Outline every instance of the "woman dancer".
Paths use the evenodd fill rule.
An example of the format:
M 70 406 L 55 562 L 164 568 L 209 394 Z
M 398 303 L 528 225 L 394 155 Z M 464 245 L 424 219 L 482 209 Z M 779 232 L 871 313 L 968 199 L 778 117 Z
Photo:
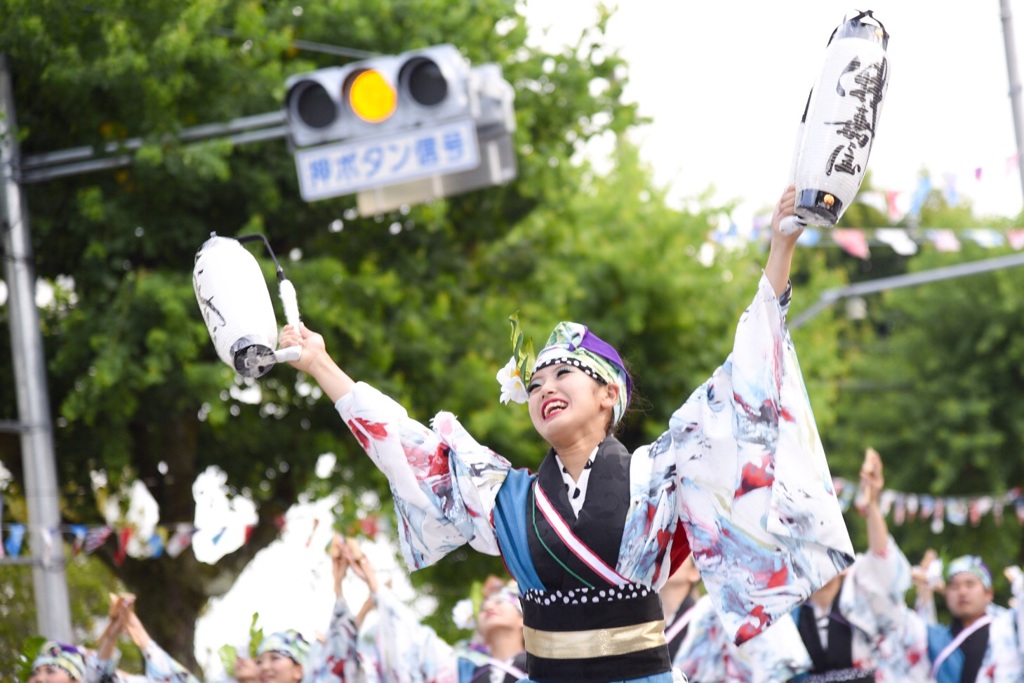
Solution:
M 530 368 L 514 357 L 505 375 L 522 380 L 533 426 L 551 448 L 536 473 L 514 469 L 506 459 L 476 442 L 450 413 L 438 413 L 430 428 L 410 418 L 404 408 L 369 385 L 352 380 L 328 354 L 322 337 L 303 326 L 282 329 L 281 346 L 302 345 L 301 358 L 292 365 L 318 381 L 364 449 L 392 483 L 404 557 L 412 569 L 426 566 L 466 543 L 484 553 L 501 554 L 521 593 L 529 678 L 545 683 L 598 683 L 628 680 L 668 682 L 671 671 L 658 590 L 691 550 L 728 633 L 739 643 L 753 637 L 852 562 L 852 548 L 835 495 L 784 317 L 790 301 L 789 268 L 799 232 L 782 234 L 779 221 L 794 212 L 795 189 L 788 187 L 774 210 L 770 253 L 753 302 L 739 319 L 733 351 L 725 363 L 673 414 L 667 431 L 654 443 L 630 452 L 610 433 L 628 406 L 632 383 L 618 352 L 581 324 L 560 322 Z M 521 393 L 507 383 L 505 397 Z

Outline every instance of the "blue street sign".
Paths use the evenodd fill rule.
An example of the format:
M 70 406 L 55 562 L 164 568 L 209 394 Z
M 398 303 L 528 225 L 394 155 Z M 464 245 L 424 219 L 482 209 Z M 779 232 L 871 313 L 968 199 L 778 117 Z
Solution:
M 301 195 L 306 202 L 339 196 L 427 177 L 455 173 L 475 168 L 480 164 L 477 135 L 474 120 L 461 119 L 434 126 L 411 129 L 386 136 L 327 145 L 294 151 L 297 168 Z

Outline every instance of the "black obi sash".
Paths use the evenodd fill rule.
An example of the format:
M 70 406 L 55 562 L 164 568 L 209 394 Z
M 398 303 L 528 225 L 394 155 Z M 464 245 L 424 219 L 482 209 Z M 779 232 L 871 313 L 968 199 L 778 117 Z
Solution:
M 579 538 L 610 567 L 614 568 L 617 564 L 629 501 L 629 473 L 630 453 L 616 438 L 608 437 L 599 446 L 589 477 L 585 501 L 577 518 L 571 507 L 563 478 L 553 450 L 549 452 L 539 467 L 537 481 L 559 515 Z M 578 558 L 563 542 L 538 509 L 532 491 L 528 499 L 527 524 L 530 554 L 539 577 L 548 590 L 569 589 L 590 586 L 608 586 L 607 582 Z
M 566 633 L 627 627 L 663 620 L 664 616 L 657 590 L 634 583 L 616 587 L 582 561 L 562 540 L 538 508 L 533 489 L 527 499 L 527 534 L 531 559 L 546 590 L 522 593 L 524 626 L 543 632 Z M 629 452 L 616 438 L 608 437 L 600 445 L 591 470 L 586 497 L 578 518 L 573 513 L 559 467 L 551 451 L 539 467 L 536 485 L 541 487 L 557 512 L 576 536 L 611 568 L 616 568 L 629 504 Z M 668 649 L 663 640 L 661 644 L 625 654 L 601 655 L 598 645 L 584 658 L 555 659 L 529 652 L 528 667 L 531 680 L 564 683 L 598 683 L 642 677 L 670 671 Z

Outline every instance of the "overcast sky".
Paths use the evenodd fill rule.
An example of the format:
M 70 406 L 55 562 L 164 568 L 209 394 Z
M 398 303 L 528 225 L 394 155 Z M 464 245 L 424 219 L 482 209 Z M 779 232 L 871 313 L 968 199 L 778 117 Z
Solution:
M 871 9 L 888 30 L 891 77 L 869 165 L 876 188 L 912 193 L 923 168 L 931 173 L 933 186 L 942 187 L 954 177 L 959 194 L 971 198 L 978 214 L 1016 215 L 1022 204 L 1020 180 L 1013 156 L 1017 152 L 999 0 L 882 0 L 860 6 L 828 0 L 792 0 L 774 4 L 759 0 L 705 1 L 623 0 L 609 25 L 609 41 L 620 48 L 631 67 L 628 95 L 653 122 L 637 138 L 661 185 L 671 185 L 675 196 L 692 196 L 713 185 L 721 198 L 742 198 L 750 211 L 773 205 L 786 182 L 800 116 L 807 94 L 820 72 L 831 31 L 854 9 Z M 547 44 L 565 44 L 596 17 L 596 0 L 528 0 L 527 9 L 532 26 L 548 29 Z M 1017 35 L 1021 36 L 1024 1 L 1008 1 Z

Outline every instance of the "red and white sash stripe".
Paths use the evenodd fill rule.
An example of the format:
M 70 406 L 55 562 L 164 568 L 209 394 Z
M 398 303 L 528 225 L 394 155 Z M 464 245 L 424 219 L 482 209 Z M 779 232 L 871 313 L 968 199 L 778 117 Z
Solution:
M 540 486 L 538 482 L 534 482 L 534 488 L 536 503 L 545 518 L 565 545 L 583 562 L 592 570 L 610 584 L 620 587 L 631 583 L 606 563 L 575 535 L 554 507 Z

